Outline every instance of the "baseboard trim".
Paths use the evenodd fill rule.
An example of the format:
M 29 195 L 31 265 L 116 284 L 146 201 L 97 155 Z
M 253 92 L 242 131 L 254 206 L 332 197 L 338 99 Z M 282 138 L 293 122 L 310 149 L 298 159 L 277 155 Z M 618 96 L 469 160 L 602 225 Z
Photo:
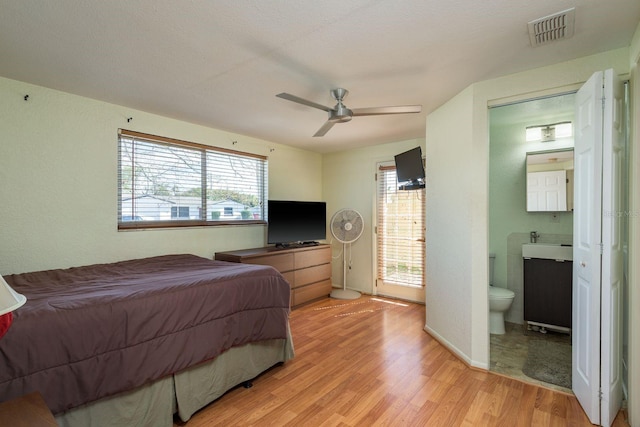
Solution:
M 489 371 L 489 365 L 485 363 L 476 362 L 471 359 L 463 352 L 427 325 L 425 325 L 424 330 L 448 350 L 454 354 L 458 358 L 469 367 L 485 371 Z

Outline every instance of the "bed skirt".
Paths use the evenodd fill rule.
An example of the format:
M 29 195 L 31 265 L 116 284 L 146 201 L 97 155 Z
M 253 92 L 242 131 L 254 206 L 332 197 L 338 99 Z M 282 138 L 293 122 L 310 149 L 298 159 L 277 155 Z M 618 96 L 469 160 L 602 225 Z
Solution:
M 193 414 L 237 385 L 254 378 L 277 363 L 285 362 L 295 356 L 290 331 L 287 339 L 275 339 L 251 343 L 229 349 L 211 361 L 197 365 L 133 390 L 77 407 L 55 416 L 59 427 L 114 427 L 145 426 L 172 427 L 175 413 L 183 421 L 189 420 Z

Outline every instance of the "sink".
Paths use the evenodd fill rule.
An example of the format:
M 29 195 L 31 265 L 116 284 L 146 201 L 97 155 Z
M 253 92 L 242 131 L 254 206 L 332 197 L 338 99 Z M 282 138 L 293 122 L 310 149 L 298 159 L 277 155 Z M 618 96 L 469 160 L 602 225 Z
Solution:
M 522 249 L 522 254 L 523 258 L 533 258 L 571 261 L 573 261 L 573 247 L 558 244 L 536 243 L 531 244 L 523 244 Z

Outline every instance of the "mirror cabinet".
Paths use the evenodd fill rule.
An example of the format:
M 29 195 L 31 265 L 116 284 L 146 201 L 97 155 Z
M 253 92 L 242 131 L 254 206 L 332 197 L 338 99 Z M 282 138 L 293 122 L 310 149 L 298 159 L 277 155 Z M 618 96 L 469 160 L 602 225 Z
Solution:
M 527 212 L 533 212 L 547 211 L 552 212 L 573 211 L 574 158 L 572 149 L 564 149 L 544 152 L 527 153 L 526 166 L 527 182 Z

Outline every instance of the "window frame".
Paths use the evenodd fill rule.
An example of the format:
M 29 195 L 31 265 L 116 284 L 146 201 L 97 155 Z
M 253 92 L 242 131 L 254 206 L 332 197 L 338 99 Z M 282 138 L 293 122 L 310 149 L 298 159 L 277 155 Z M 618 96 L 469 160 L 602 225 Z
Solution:
M 221 226 L 238 225 L 266 225 L 268 192 L 268 160 L 267 156 L 223 148 L 171 138 L 123 129 L 118 129 L 118 164 L 117 168 L 118 182 L 117 220 L 118 230 L 173 228 Z M 206 162 L 201 163 L 201 176 L 200 187 L 202 191 L 202 203 L 199 210 L 204 211 L 203 218 L 197 219 L 185 219 L 175 218 L 164 220 L 134 220 L 122 221 L 123 216 L 130 216 L 134 218 L 141 215 L 133 209 L 131 215 L 123 215 L 123 148 L 123 139 L 143 141 L 147 143 L 170 147 L 175 147 L 197 151 L 204 157 L 211 155 L 226 155 L 261 161 L 261 171 L 262 178 L 258 180 L 258 193 L 261 215 L 261 219 L 224 219 L 225 215 L 220 215 L 220 219 L 208 219 L 207 203 Z M 130 196 L 134 197 L 133 191 Z M 175 205 L 179 207 L 184 205 Z

